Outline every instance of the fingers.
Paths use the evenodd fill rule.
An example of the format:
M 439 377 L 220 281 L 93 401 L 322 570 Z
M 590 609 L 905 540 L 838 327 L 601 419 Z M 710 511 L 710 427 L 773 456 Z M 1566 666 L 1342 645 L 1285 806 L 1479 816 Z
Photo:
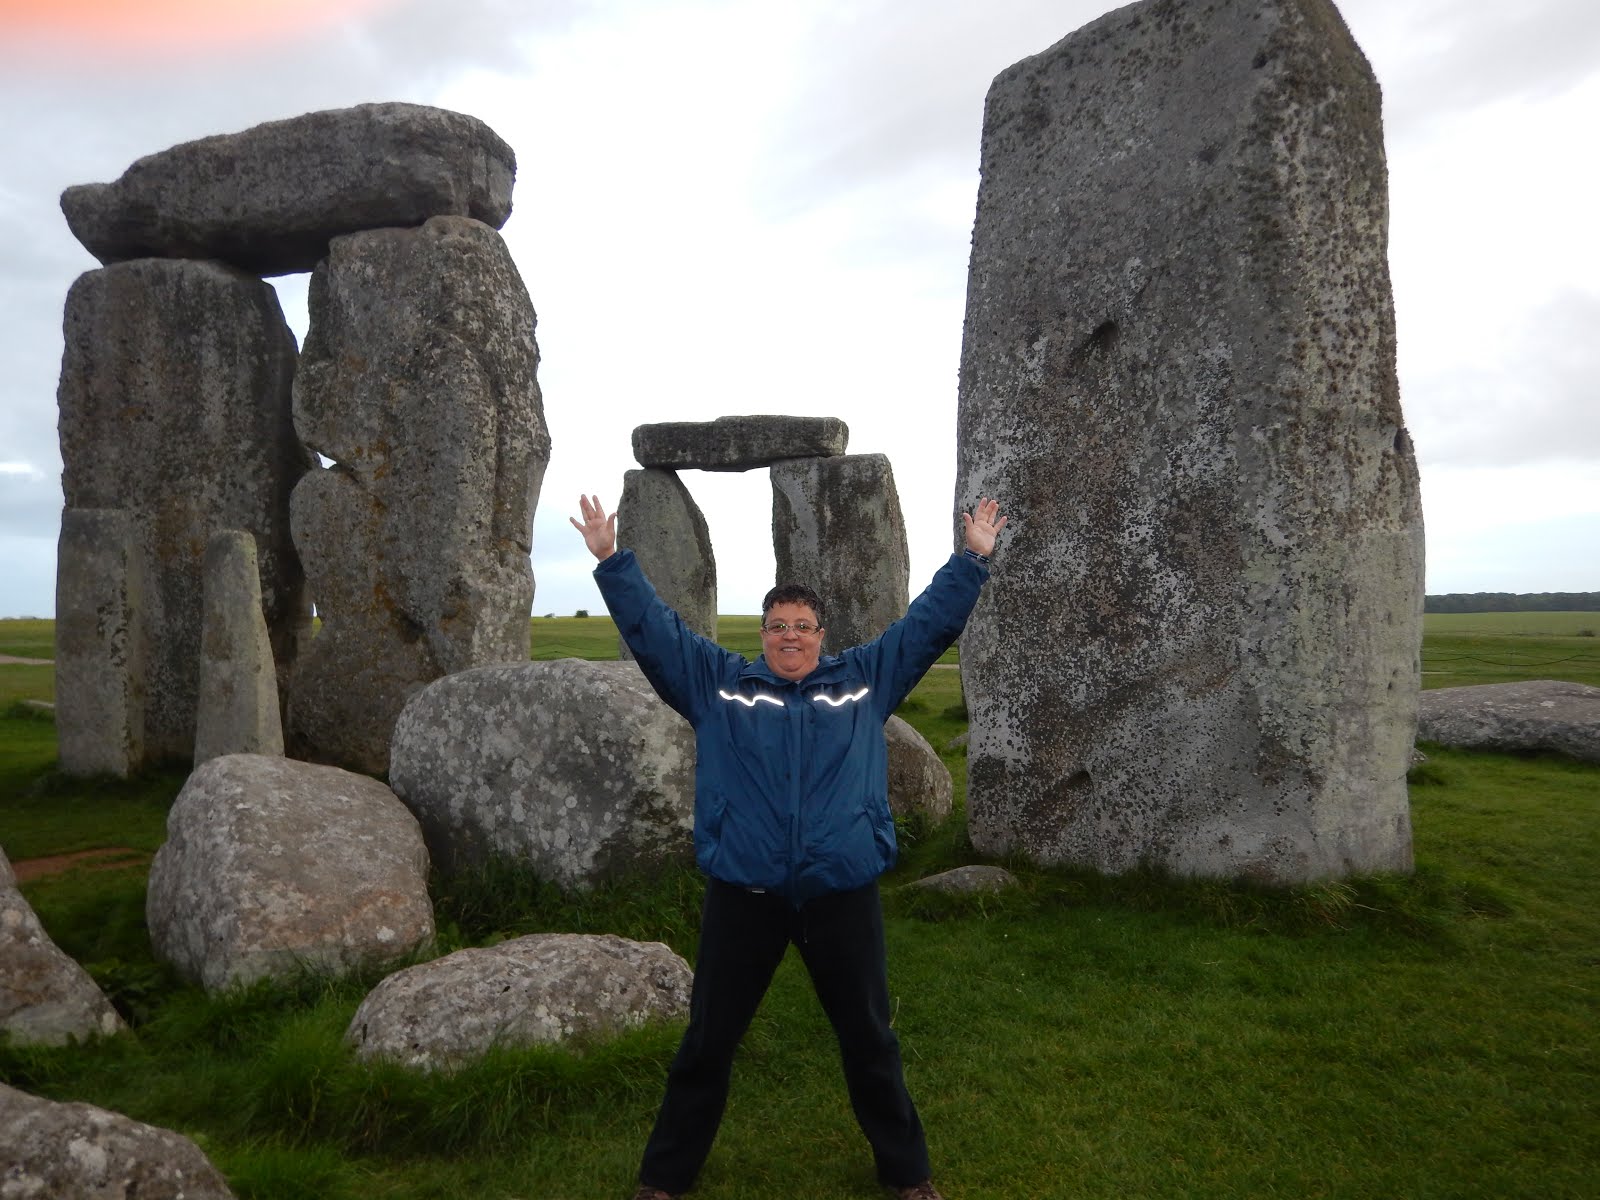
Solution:
M 971 515 L 963 511 L 962 515 L 964 521 L 969 527 L 974 521 L 978 523 L 992 525 L 998 530 L 1006 520 L 1005 516 L 996 521 L 999 511 L 999 501 L 981 496 Z

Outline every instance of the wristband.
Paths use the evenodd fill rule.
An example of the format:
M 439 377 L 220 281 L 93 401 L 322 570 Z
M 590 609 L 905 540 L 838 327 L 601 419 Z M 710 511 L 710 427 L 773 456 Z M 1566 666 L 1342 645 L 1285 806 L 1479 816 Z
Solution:
M 989 562 L 989 556 L 981 554 L 969 547 L 967 547 L 962 551 L 965 556 L 981 564 L 987 566 Z

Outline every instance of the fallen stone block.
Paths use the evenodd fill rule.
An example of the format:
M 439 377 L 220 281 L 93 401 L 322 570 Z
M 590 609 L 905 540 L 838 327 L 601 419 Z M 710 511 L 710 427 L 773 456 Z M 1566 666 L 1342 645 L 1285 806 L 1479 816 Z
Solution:
M 63 1103 L 40 1098 L 0 1083 L 0 1160 L 6 1167 L 0 1179 L 0 1196 L 12 1200 L 234 1200 L 226 1181 L 194 1142 L 181 1135 L 86 1103 Z
M 1541 680 L 1432 689 L 1421 693 L 1417 739 L 1457 748 L 1501 751 L 1553 751 L 1590 763 L 1600 763 L 1600 688 L 1564 681 Z
M 905 886 L 912 888 L 957 894 L 996 893 L 1016 885 L 1017 881 L 1010 872 L 998 866 L 968 865 L 955 868 L 919 879 Z
M 434 861 L 450 872 L 500 856 L 525 861 L 544 878 L 571 887 L 691 858 L 695 752 L 693 732 L 685 721 L 658 699 L 636 664 L 569 659 L 469 670 L 440 679 L 415 695 L 396 722 L 388 779 L 398 796 L 418 816 Z
M 949 771 L 935 750 L 915 728 L 898 716 L 890 716 L 884 729 L 888 753 L 888 795 L 890 810 L 896 817 L 920 814 L 936 824 L 949 816 L 953 807 L 953 782 Z
M 404 969 L 386 978 L 361 1002 L 345 1037 L 362 1060 L 383 1059 L 421 1070 L 438 1070 L 460 1065 L 496 1047 L 542 1045 L 612 1036 L 651 1020 L 686 1017 L 693 975 L 687 963 L 662 943 L 639 943 L 615 936 L 548 933 L 519 937 L 489 947 L 460 950 L 435 961 Z
M 0 849 L 0 1029 L 17 1045 L 61 1045 L 71 1041 L 115 1034 L 126 1026 L 88 972 L 59 949 L 43 928 L 27 900 L 21 894 L 7 856 Z M 7 1194 L 0 1178 L 0 1197 Z
M 429 861 L 417 822 L 382 782 L 339 769 L 262 755 L 230 755 L 210 760 L 192 774 L 169 811 L 166 839 L 151 864 L 146 914 L 155 955 L 212 992 L 266 977 L 290 979 L 303 970 L 339 975 L 401 959 L 432 943 L 435 922 L 427 887 Z

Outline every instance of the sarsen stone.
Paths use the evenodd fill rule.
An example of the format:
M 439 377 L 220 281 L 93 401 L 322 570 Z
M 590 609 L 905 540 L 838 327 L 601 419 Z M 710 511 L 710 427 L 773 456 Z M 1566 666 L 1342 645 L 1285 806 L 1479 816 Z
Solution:
M 339 769 L 268 756 L 240 754 L 214 758 L 193 772 L 168 813 L 167 838 L 151 864 L 146 919 L 156 955 L 211 991 L 269 976 L 287 977 L 302 969 L 339 973 L 401 958 L 432 942 L 435 924 L 427 889 L 428 857 L 415 819 L 381 782 Z
M 189 1138 L 86 1103 L 63 1103 L 37 1097 L 0 1083 L 0 1162 L 6 1165 L 0 1179 L 0 1196 L 7 1200 L 233 1200 L 233 1192 L 205 1155 Z
M 464 114 L 414 104 L 382 103 L 316 112 L 182 144 L 138 160 L 115 182 L 69 187 L 60 202 L 73 234 L 103 263 L 146 257 L 216 258 L 263 276 L 308 271 L 325 256 L 332 237 L 368 229 L 416 226 L 437 215 L 468 216 L 498 228 L 509 218 L 515 170 L 515 152 L 484 123 Z
M 0 1030 L 18 1044 L 60 1045 L 72 1040 L 112 1034 L 125 1028 L 124 1022 L 86 971 L 56 946 L 19 890 L 9 861 L 0 849 Z M 0 1197 L 8 1195 L 0 1181 Z
M 635 663 L 562 660 L 472 669 L 440 679 L 418 693 L 403 710 L 394 728 L 389 777 L 396 794 L 417 814 L 435 861 L 447 871 L 501 856 L 525 859 L 543 876 L 565 886 L 579 885 L 667 860 L 687 861 L 691 854 L 695 750 L 691 727 L 657 698 Z
M 1417 739 L 1454 747 L 1503 751 L 1549 750 L 1569 755 L 1583 762 L 1600 763 L 1600 688 L 1564 681 L 1540 680 L 1497 684 L 1433 689 L 1422 692 Z
M 633 430 L 632 445 L 636 460 L 645 467 L 723 471 L 743 471 L 768 466 L 773 462 L 800 457 L 824 457 L 844 454 L 848 441 L 848 427 L 840 418 L 750 415 L 721 417 L 709 422 L 671 422 L 642 425 Z
M 686 1015 L 693 974 L 685 961 L 662 943 L 639 943 L 615 936 L 550 933 L 525 936 L 485 948 L 467 949 L 390 975 L 362 1001 L 345 1037 L 362 1059 L 382 1058 L 423 1070 L 454 1066 L 498 1046 L 524 1046 L 615 1034 L 650 1020 Z

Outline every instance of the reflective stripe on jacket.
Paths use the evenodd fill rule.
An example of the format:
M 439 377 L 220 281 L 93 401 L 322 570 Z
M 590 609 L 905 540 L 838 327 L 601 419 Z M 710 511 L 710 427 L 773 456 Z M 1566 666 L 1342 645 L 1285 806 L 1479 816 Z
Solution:
M 629 550 L 621 550 L 598 565 L 594 576 L 617 627 L 655 691 L 695 729 L 697 741 L 694 835 L 697 863 L 705 873 L 733 885 L 778 891 L 796 905 L 817 895 L 863 886 L 894 864 L 898 851 L 887 797 L 887 755 L 882 726 L 928 669 L 959 635 L 989 574 L 979 562 L 954 554 L 900 619 L 867 644 L 822 657 L 817 668 L 798 683 L 781 678 L 759 656 L 753 663 L 693 632 L 656 594 Z

